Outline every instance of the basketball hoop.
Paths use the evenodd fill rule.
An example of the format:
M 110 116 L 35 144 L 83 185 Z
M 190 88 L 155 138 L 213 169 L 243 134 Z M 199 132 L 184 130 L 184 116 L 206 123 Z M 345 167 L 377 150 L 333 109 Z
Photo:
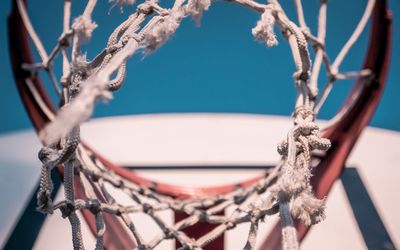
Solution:
M 202 249 L 225 232 L 243 223 L 251 224 L 244 249 L 255 249 L 258 226 L 267 216 L 279 214 L 281 220 L 262 244 L 262 249 L 297 249 L 311 226 L 324 220 L 324 199 L 328 194 L 334 182 L 340 175 L 347 157 L 360 134 L 372 117 L 384 88 L 390 53 L 391 39 L 391 19 L 385 1 L 369 0 L 364 13 L 353 33 L 331 64 L 325 48 L 327 2 L 321 1 L 318 24 L 318 33 L 315 37 L 306 25 L 300 0 L 295 1 L 299 25 L 289 19 L 277 0 L 271 0 L 264 4 L 249 0 L 234 0 L 228 1 L 258 12 L 261 16 L 252 32 L 256 39 L 270 47 L 278 44 L 274 29 L 279 29 L 289 43 L 296 68 L 293 75 L 297 91 L 296 104 L 293 111 L 294 125 L 278 148 L 281 159 L 274 168 L 255 178 L 241 182 L 228 185 L 198 188 L 177 186 L 148 179 L 109 161 L 80 139 L 80 124 L 90 117 L 96 102 L 102 99 L 110 99 L 112 92 L 120 88 L 126 76 L 126 63 L 137 51 L 154 52 L 164 44 L 175 32 L 184 18 L 191 16 L 199 23 L 203 12 L 208 10 L 212 2 L 207 0 L 176 0 L 171 8 L 161 7 L 157 1 L 149 0 L 137 5 L 137 10 L 118 26 L 110 36 L 106 48 L 90 61 L 83 57 L 80 51 L 81 43 L 90 41 L 91 33 L 98 26 L 90 19 L 97 1 L 89 0 L 83 13 L 70 24 L 71 0 L 64 0 L 64 24 L 63 32 L 51 53 L 47 54 L 29 19 L 25 0 L 14 0 L 9 20 L 9 33 L 11 56 L 15 80 L 22 100 L 44 146 L 38 155 L 43 164 L 38 195 L 38 210 L 49 214 L 58 209 L 71 223 L 74 249 L 84 249 L 78 212 L 82 214 L 96 238 L 96 249 L 154 249 L 164 240 L 175 239 L 183 249 Z M 337 80 L 357 78 L 350 94 L 337 114 L 325 129 L 320 130 L 315 118 Z M 372 22 L 369 47 L 361 70 L 356 72 L 340 72 L 340 66 L 346 55 L 365 27 L 371 16 Z M 158 225 L 160 232 L 149 241 L 145 241 L 129 215 L 142 212 Z M 55 204 L 50 198 L 52 187 L 50 173 L 55 167 L 65 183 L 65 199 Z M 60 99 L 61 107 L 57 108 L 51 101 L 37 73 L 41 70 L 47 72 Z M 173 211 L 179 219 L 173 226 L 169 226 L 156 213 L 165 210 Z M 131 198 L 135 205 L 125 206 L 119 203 L 112 194 L 111 189 L 119 190 Z M 62 77 L 58 81 L 53 71 L 52 61 L 60 53 L 63 59 Z M 328 81 L 322 92 L 318 92 L 318 75 L 323 64 L 328 76 Z M 32 60 L 29 38 L 33 43 L 42 61 L 37 63 Z M 188 227 L 208 227 L 202 234 L 188 235 Z M 311 65 L 309 46 L 314 50 L 315 57 Z M 226 208 L 234 208 L 231 214 L 222 214 Z M 121 9 L 123 3 L 133 1 L 114 1 Z

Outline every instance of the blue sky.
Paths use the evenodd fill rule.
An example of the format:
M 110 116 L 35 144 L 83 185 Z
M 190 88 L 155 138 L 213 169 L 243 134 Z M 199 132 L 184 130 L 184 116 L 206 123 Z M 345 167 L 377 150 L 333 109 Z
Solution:
M 295 92 L 292 80 L 294 66 L 287 42 L 278 34 L 279 46 L 267 49 L 263 44 L 257 43 L 250 33 L 260 15 L 249 10 L 226 2 L 218 1 L 204 15 L 200 27 L 196 27 L 195 23 L 189 19 L 185 20 L 176 34 L 159 51 L 145 57 L 140 53 L 128 62 L 128 77 L 125 84 L 110 103 L 97 105 L 94 117 L 135 114 L 190 112 L 216 112 L 288 115 L 292 112 Z M 31 126 L 19 98 L 13 79 L 9 62 L 6 20 L 12 1 L 2 1 L 0 9 L 0 74 L 1 78 L 0 89 L 0 112 L 3 118 L 0 123 L 0 133 L 30 128 Z M 381 103 L 370 125 L 400 131 L 400 113 L 399 109 L 400 83 L 399 73 L 400 65 L 400 2 L 392 0 L 389 5 L 393 11 L 393 48 L 387 88 Z M 327 49 L 332 59 L 336 55 L 362 14 L 366 1 L 354 1 L 334 0 L 328 6 L 328 20 Z M 33 23 L 47 50 L 50 51 L 61 32 L 62 18 L 62 1 L 32 0 L 29 9 Z M 107 0 L 100 0 L 93 18 L 99 26 L 94 32 L 92 41 L 82 49 L 90 59 L 104 47 L 108 35 L 135 7 L 126 7 L 122 15 L 116 7 L 107 15 L 110 6 Z M 322 110 L 320 118 L 330 118 L 335 112 L 351 86 L 351 80 L 338 83 L 335 92 L 328 100 L 328 105 Z M 368 30 L 363 35 L 342 66 L 342 70 L 356 70 L 360 68 L 366 48 Z M 305 1 L 306 20 L 315 34 L 318 9 L 318 1 Z M 73 17 L 82 11 L 84 1 L 73 1 Z M 282 3 L 290 16 L 295 17 L 292 1 L 283 0 Z M 49 84 L 47 78 L 44 74 L 45 83 Z M 60 70 L 55 72 L 60 77 Z

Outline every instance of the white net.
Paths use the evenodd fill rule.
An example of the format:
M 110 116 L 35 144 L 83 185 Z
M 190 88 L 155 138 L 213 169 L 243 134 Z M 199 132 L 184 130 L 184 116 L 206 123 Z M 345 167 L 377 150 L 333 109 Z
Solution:
M 149 0 L 137 5 L 137 11 L 117 27 L 109 37 L 106 48 L 89 62 L 83 55 L 80 48 L 83 43 L 89 41 L 93 30 L 97 27 L 91 17 L 97 0 L 89 0 L 82 14 L 71 22 L 71 1 L 64 0 L 64 19 L 63 32 L 52 52 L 48 55 L 29 21 L 24 1 L 18 0 L 18 7 L 25 26 L 41 59 L 40 63 L 22 65 L 26 69 L 31 71 L 46 70 L 63 104 L 57 114 L 53 114 L 31 87 L 34 97 L 51 121 L 39 134 L 44 146 L 38 155 L 43 163 L 40 182 L 40 189 L 37 195 L 39 211 L 52 214 L 55 209 L 61 210 L 63 217 L 68 218 L 71 224 L 74 249 L 84 249 L 78 210 L 90 210 L 95 216 L 97 231 L 96 249 L 103 249 L 105 227 L 104 214 L 110 214 L 122 220 L 126 227 L 120 230 L 129 230 L 138 249 L 154 249 L 165 239 L 176 239 L 184 249 L 200 249 L 227 231 L 242 223 L 251 223 L 244 249 L 253 249 L 256 244 L 258 225 L 268 216 L 280 214 L 282 228 L 282 245 L 284 249 L 299 249 L 293 218 L 299 219 L 306 225 L 316 224 L 324 219 L 324 201 L 314 197 L 310 183 L 312 167 L 311 150 L 327 151 L 330 146 L 330 141 L 322 137 L 315 118 L 337 80 L 371 75 L 369 69 L 358 72 L 340 72 L 339 68 L 349 50 L 360 35 L 370 17 L 375 1 L 369 0 L 364 13 L 353 33 L 331 64 L 325 49 L 327 2 L 321 0 L 318 21 L 318 31 L 316 37 L 311 33 L 304 18 L 301 0 L 294 0 L 298 16 L 298 24 L 290 20 L 277 0 L 269 0 L 266 5 L 252 0 L 233 0 L 229 1 L 260 13 L 260 18 L 252 32 L 255 38 L 269 47 L 277 45 L 278 41 L 274 30 L 279 29 L 290 46 L 296 69 L 293 75 L 297 92 L 294 114 L 294 125 L 278 148 L 282 160 L 260 180 L 248 186 L 239 186 L 228 193 L 187 199 L 178 198 L 157 192 L 157 187 L 139 185 L 122 177 L 103 165 L 102 161 L 96 158 L 94 153 L 81 144 L 79 125 L 91 116 L 96 101 L 111 98 L 111 92 L 119 89 L 125 80 L 127 60 L 139 51 L 152 52 L 158 49 L 175 33 L 184 18 L 191 16 L 199 23 L 203 12 L 208 10 L 213 3 L 209 0 L 176 0 L 171 8 L 164 8 L 155 0 Z M 146 242 L 129 216 L 135 213 L 144 213 L 156 223 L 162 232 Z M 51 171 L 58 166 L 63 166 L 65 199 L 55 204 L 50 197 L 52 191 Z M 199 222 L 205 222 L 216 225 L 214 229 L 195 239 L 188 236 L 183 230 Z M 170 226 L 161 219 L 157 212 L 166 210 L 186 213 L 187 217 Z M 111 194 L 111 189 L 117 189 L 129 196 L 134 205 L 123 206 Z M 58 81 L 51 64 L 59 53 L 63 59 L 62 76 Z M 323 64 L 328 75 L 328 81 L 322 93 L 318 93 L 318 78 Z M 119 0 L 112 3 L 122 8 L 124 3 L 134 3 L 128 0 Z M 314 49 L 315 57 L 312 65 L 308 48 Z M 231 214 L 221 215 L 227 208 L 234 208 Z M 77 195 L 76 186 L 83 190 L 83 194 Z

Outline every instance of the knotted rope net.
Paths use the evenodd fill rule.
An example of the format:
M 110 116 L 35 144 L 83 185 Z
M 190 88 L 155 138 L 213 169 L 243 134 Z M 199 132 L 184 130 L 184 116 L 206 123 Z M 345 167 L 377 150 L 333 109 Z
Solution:
M 110 100 L 113 91 L 119 90 L 126 76 L 126 64 L 129 58 L 141 51 L 149 53 L 158 49 L 175 33 L 184 18 L 191 16 L 199 23 L 203 13 L 214 3 L 210 0 L 176 0 L 170 8 L 162 7 L 157 0 L 150 0 L 137 4 L 137 11 L 132 14 L 112 32 L 104 49 L 89 62 L 81 51 L 81 45 L 90 40 L 93 31 L 97 26 L 91 17 L 97 0 L 89 0 L 81 16 L 71 21 L 71 0 L 65 0 L 63 32 L 51 53 L 47 54 L 28 17 L 24 1 L 17 0 L 18 8 L 24 24 L 42 61 L 22 66 L 33 73 L 42 70 L 48 73 L 62 104 L 57 114 L 53 114 L 32 88 L 33 96 L 51 121 L 39 134 L 44 146 L 38 154 L 43 164 L 40 179 L 40 189 L 37 195 L 39 211 L 50 215 L 59 208 L 63 217 L 68 219 L 71 225 L 74 249 L 84 249 L 80 220 L 76 212 L 88 210 L 93 213 L 96 223 L 96 249 L 103 249 L 105 230 L 104 214 L 109 214 L 119 218 L 130 232 L 138 249 L 154 249 L 165 239 L 174 239 L 180 243 L 183 249 L 200 249 L 227 231 L 242 223 L 251 223 L 244 249 L 255 249 L 259 224 L 268 216 L 279 214 L 282 226 L 282 249 L 299 249 L 293 219 L 299 219 L 306 225 L 316 224 L 324 219 L 324 200 L 318 199 L 313 195 L 310 179 L 312 175 L 311 150 L 327 151 L 330 146 L 330 140 L 321 137 L 320 129 L 315 119 L 336 81 L 370 75 L 369 69 L 355 72 L 340 72 L 339 68 L 346 55 L 363 30 L 371 14 L 375 1 L 369 0 L 364 13 L 353 33 L 331 64 L 325 48 L 327 5 L 325 0 L 320 1 L 317 35 L 313 35 L 305 22 L 301 0 L 294 1 L 298 17 L 298 24 L 289 19 L 278 0 L 270 0 L 264 4 L 249 0 L 229 0 L 228 2 L 246 7 L 260 14 L 260 19 L 252 30 L 254 37 L 268 47 L 275 46 L 279 43 L 274 30 L 279 30 L 290 46 L 295 66 L 294 79 L 297 95 L 293 115 L 293 126 L 277 148 L 281 161 L 261 179 L 247 186 L 240 186 L 227 193 L 202 197 L 180 198 L 158 192 L 156 187 L 140 185 L 125 178 L 103 164 L 92 151 L 80 142 L 80 124 L 90 117 L 97 100 Z M 129 214 L 144 213 L 158 225 L 160 232 L 149 241 L 145 241 Z M 64 200 L 54 203 L 51 198 L 53 190 L 50 174 L 57 167 L 62 168 L 65 189 Z M 206 222 L 217 226 L 196 240 L 188 236 L 183 230 L 199 222 Z M 166 210 L 186 213 L 187 217 L 172 225 L 167 224 L 157 213 Z M 111 194 L 116 189 L 128 195 L 134 204 L 127 206 L 118 202 Z M 54 73 L 52 63 L 59 53 L 63 60 L 62 75 L 59 81 Z M 323 64 L 329 78 L 322 92 L 318 93 L 318 77 Z M 133 4 L 133 0 L 119 0 L 112 3 L 123 9 L 123 4 Z M 84 192 L 77 199 L 76 188 L 78 183 Z M 220 212 L 233 207 L 232 213 L 223 216 Z M 312 65 L 309 47 L 314 51 L 315 57 Z M 337 116 L 330 121 L 335 122 Z

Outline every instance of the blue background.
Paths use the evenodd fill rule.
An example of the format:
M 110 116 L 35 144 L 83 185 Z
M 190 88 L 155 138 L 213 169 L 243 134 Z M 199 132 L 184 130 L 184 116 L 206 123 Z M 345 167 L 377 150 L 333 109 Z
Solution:
M 287 42 L 278 34 L 279 46 L 267 49 L 264 44 L 257 43 L 250 33 L 260 15 L 252 11 L 227 2 L 216 1 L 204 15 L 200 27 L 196 27 L 195 23 L 189 18 L 185 19 L 176 34 L 160 49 L 155 53 L 145 56 L 139 52 L 128 64 L 128 78 L 121 90 L 115 93 L 113 100 L 107 104 L 98 104 L 93 117 L 134 114 L 190 112 L 221 112 L 290 115 L 293 109 L 295 91 L 293 86 L 292 75 L 295 69 Z M 1 114 L 0 133 L 29 128 L 31 126 L 20 100 L 14 83 L 9 61 L 6 18 L 11 6 L 11 1 L 3 1 L 0 5 L 0 80 L 0 110 Z M 400 67 L 400 19 L 399 14 L 400 2 L 392 0 L 389 7 L 393 10 L 393 43 L 392 58 L 386 90 L 371 125 L 400 131 L 400 113 L 399 109 L 400 85 L 399 73 Z M 332 61 L 354 28 L 363 12 L 366 1 L 355 1 L 333 0 L 328 3 L 328 18 L 327 49 Z M 62 30 L 62 1 L 31 0 L 29 10 L 32 21 L 48 52 L 50 52 Z M 100 0 L 93 18 L 99 26 L 95 31 L 91 42 L 82 48 L 83 52 L 87 52 L 87 58 L 91 59 L 105 47 L 108 34 L 134 10 L 134 6 L 126 6 L 122 15 L 116 7 L 108 14 L 110 7 L 107 0 Z M 322 111 L 320 117 L 326 119 L 333 115 L 350 89 L 352 81 L 342 81 L 337 83 L 335 91 Z M 359 70 L 367 44 L 368 28 L 341 66 L 342 71 Z M 304 7 L 307 23 L 315 35 L 317 26 L 318 1 L 305 1 Z M 297 21 L 292 1 L 283 0 L 282 3 L 291 18 Z M 73 1 L 73 17 L 78 16 L 82 11 L 84 1 Z M 325 74 L 322 70 L 320 86 L 325 82 Z M 42 74 L 46 84 L 50 86 L 47 75 Z M 60 64 L 60 57 L 55 62 L 57 68 Z M 60 77 L 60 71 L 56 69 L 56 75 Z

